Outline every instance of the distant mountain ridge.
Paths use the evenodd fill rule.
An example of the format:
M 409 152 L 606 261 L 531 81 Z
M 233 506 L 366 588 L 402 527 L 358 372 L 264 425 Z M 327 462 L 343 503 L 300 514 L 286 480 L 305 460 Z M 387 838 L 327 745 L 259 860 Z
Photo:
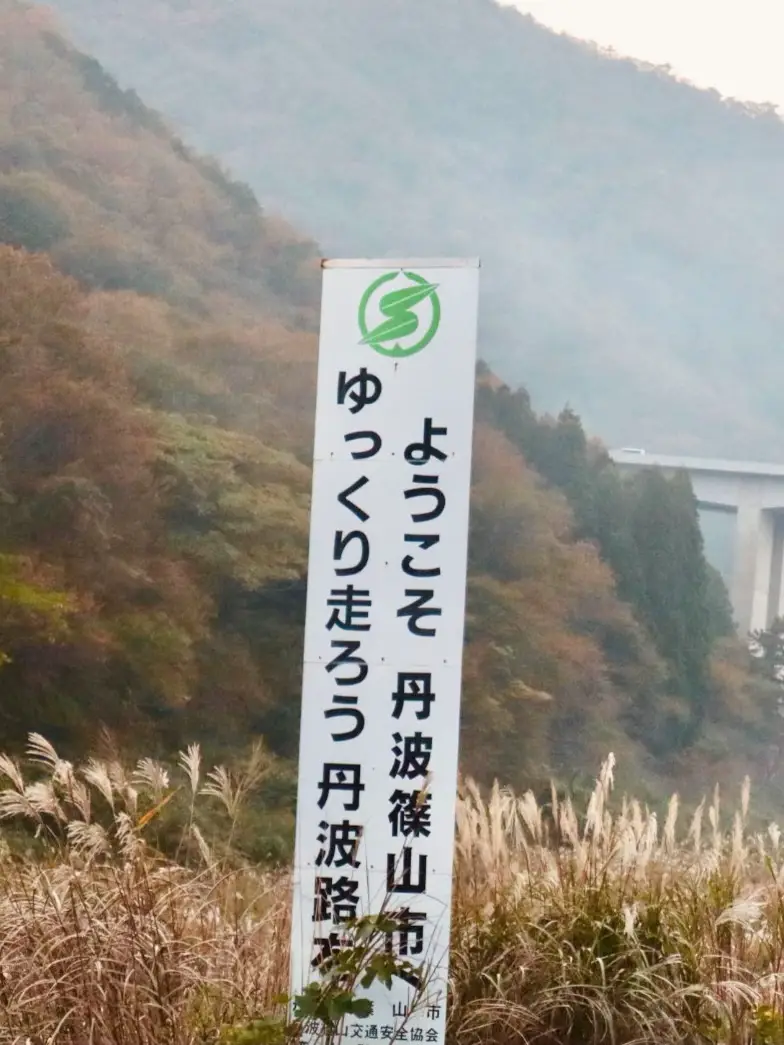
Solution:
M 286 824 L 293 802 L 307 570 L 319 265 L 316 244 L 264 209 L 248 186 L 227 176 L 218 163 L 193 151 L 132 89 L 123 89 L 100 63 L 59 36 L 48 12 L 16 0 L 0 0 L 0 651 L 0 744 L 18 745 L 31 730 L 40 730 L 77 758 L 105 725 L 126 750 L 173 752 L 191 739 L 236 758 L 250 737 L 263 736 L 277 762 L 269 799 Z M 464 771 L 526 787 L 594 767 L 609 749 L 634 775 L 637 792 L 653 798 L 671 776 L 688 795 L 704 773 L 727 784 L 756 768 L 770 734 L 778 692 L 734 636 L 726 592 L 705 562 L 693 493 L 687 483 L 647 473 L 628 486 L 569 409 L 554 419 L 538 417 L 525 390 L 511 391 L 481 364 L 478 369 L 462 708 Z
M 79 44 L 97 55 L 121 80 L 175 120 L 196 144 L 217 153 L 271 205 L 314 235 L 329 254 L 481 254 L 483 261 L 483 350 L 492 365 L 512 384 L 523 380 L 540 403 L 553 410 L 568 401 L 581 412 L 589 428 L 611 443 L 674 451 L 775 459 L 783 454 L 777 389 L 784 377 L 783 260 L 779 246 L 784 230 L 784 126 L 766 108 L 724 104 L 719 97 L 554 34 L 491 0 L 252 0 L 137 0 L 132 4 L 55 0 L 53 6 Z

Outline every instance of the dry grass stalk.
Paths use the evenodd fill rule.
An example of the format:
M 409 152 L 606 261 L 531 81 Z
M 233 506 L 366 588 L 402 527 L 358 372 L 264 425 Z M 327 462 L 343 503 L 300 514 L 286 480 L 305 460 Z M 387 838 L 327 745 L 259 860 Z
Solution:
M 30 738 L 30 761 L 44 772 L 41 778 L 27 783 L 18 764 L 4 757 L 0 769 L 10 786 L 0 794 L 0 817 L 26 819 L 48 843 L 41 858 L 19 859 L 6 850 L 0 860 L 0 1041 L 109 1045 L 173 1045 L 214 1040 L 216 1028 L 273 1009 L 275 996 L 286 988 L 289 904 L 287 876 L 215 860 L 196 821 L 196 797 L 202 793 L 222 801 L 235 829 L 238 793 L 244 794 L 260 779 L 261 754 L 255 751 L 245 775 L 213 770 L 202 788 L 198 748 L 191 748 L 179 758 L 191 800 L 181 850 L 196 850 L 197 867 L 164 858 L 144 839 L 174 791 L 166 769 L 145 758 L 130 774 L 119 764 L 92 760 L 80 770 L 63 761 L 41 737 Z
M 671 800 L 661 826 L 656 815 L 633 800 L 612 801 L 613 757 L 604 764 L 585 811 L 554 792 L 546 809 L 529 793 L 519 797 L 497 786 L 484 796 L 473 781 L 463 782 L 458 808 L 449 1041 L 459 1045 L 538 1043 L 542 1045 L 681 1045 L 703 1041 L 733 1045 L 780 1045 L 784 1040 L 784 864 L 779 827 L 754 835 L 748 830 L 749 786 L 744 784 L 737 813 L 724 828 L 718 791 L 684 825 L 677 796 Z M 276 996 L 287 987 L 289 877 L 216 857 L 200 822 L 202 802 L 222 803 L 233 837 L 242 804 L 263 777 L 268 760 L 259 748 L 240 774 L 218 767 L 203 774 L 198 747 L 188 748 L 172 771 L 145 759 L 130 773 L 115 758 L 75 767 L 60 759 L 43 737 L 33 736 L 29 754 L 37 775 L 2 755 L 0 771 L 9 787 L 0 793 L 0 817 L 32 823 L 44 844 L 43 855 L 21 859 L 6 851 L 0 858 L 0 1041 L 109 1045 L 215 1042 L 218 1028 L 274 1011 Z M 148 839 L 174 795 L 185 796 L 182 839 L 169 859 L 162 857 Z

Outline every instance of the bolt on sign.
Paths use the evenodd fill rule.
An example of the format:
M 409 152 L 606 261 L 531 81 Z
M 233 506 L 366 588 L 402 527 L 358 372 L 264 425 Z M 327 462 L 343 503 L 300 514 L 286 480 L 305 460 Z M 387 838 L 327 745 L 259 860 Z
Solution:
M 292 991 L 296 995 L 357 938 L 351 935 L 358 919 L 384 912 L 380 954 L 393 956 L 392 988 L 378 981 L 355 994 L 373 1003 L 369 1016 L 347 1015 L 340 1036 L 349 1040 L 412 1041 L 444 1045 L 445 1029 L 475 373 L 479 261 L 361 261 L 324 261 L 304 664 L 292 935 Z M 320 1027 L 305 1020 L 301 1041 L 316 1042 Z

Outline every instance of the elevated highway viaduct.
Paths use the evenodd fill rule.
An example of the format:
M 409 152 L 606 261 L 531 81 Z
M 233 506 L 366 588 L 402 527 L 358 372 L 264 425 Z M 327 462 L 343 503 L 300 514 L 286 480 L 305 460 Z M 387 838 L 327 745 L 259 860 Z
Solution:
M 782 578 L 784 567 L 784 465 L 716 459 L 658 455 L 629 449 L 611 451 L 610 456 L 620 470 L 630 474 L 645 468 L 657 468 L 670 475 L 682 470 L 688 472 L 700 509 L 731 513 L 734 517 L 734 548 L 730 595 L 736 623 L 741 635 L 769 626 L 775 618 L 784 614 L 784 585 Z

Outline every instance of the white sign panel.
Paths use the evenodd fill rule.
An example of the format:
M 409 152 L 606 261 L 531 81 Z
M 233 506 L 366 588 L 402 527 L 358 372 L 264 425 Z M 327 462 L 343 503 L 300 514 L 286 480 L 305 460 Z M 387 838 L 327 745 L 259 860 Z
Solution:
M 382 946 L 415 968 L 409 979 L 395 978 L 391 991 L 379 983 L 358 994 L 374 1002 L 368 1018 L 346 1017 L 341 1036 L 353 1041 L 411 1041 L 444 1045 L 474 396 L 479 265 L 477 261 L 400 262 L 384 260 L 324 262 L 305 647 L 292 936 L 292 986 L 295 994 L 318 977 L 324 962 L 352 940 L 347 922 L 383 910 L 396 922 Z M 316 1041 L 319 1028 L 305 1023 L 302 1041 Z

